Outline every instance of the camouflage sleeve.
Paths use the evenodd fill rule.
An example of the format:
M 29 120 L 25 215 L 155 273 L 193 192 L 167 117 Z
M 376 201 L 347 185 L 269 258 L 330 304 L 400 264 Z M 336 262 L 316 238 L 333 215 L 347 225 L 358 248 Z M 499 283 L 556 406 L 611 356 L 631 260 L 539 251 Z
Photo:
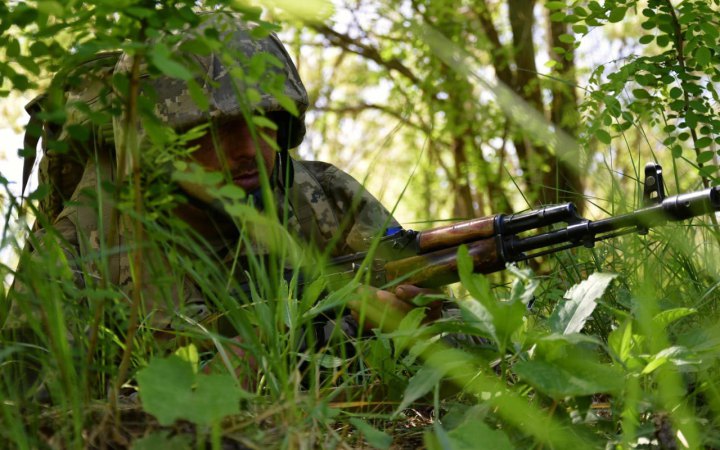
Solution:
M 68 221 L 61 220 L 53 228 L 52 234 L 43 228 L 32 233 L 14 275 L 13 284 L 8 292 L 0 321 L 0 326 L 11 331 L 29 327 L 36 328 L 40 325 L 39 318 L 55 305 L 48 304 L 59 298 L 64 298 L 69 292 L 84 288 L 84 277 L 77 264 L 77 241 L 74 226 Z
M 357 252 L 367 250 L 372 239 L 389 228 L 399 226 L 398 222 L 394 219 L 389 211 L 353 177 L 336 167 L 326 163 L 315 163 L 316 170 L 320 169 L 317 177 L 325 192 L 339 220 L 340 229 L 344 239 L 340 249 L 341 253 Z

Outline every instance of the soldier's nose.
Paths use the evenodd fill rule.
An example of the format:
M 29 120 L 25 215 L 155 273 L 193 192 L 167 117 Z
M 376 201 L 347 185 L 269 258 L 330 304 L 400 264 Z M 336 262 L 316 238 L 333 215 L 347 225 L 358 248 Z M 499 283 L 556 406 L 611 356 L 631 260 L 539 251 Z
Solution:
M 227 127 L 224 127 L 223 147 L 228 157 L 245 158 L 255 158 L 256 146 L 251 134 L 246 124 L 234 122 Z

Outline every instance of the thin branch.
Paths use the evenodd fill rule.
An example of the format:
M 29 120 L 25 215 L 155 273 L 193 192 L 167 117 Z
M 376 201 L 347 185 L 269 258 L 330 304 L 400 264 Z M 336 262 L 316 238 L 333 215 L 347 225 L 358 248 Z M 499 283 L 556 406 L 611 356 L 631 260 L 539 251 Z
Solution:
M 387 69 L 396 71 L 404 76 L 414 83 L 419 85 L 421 82 L 408 67 L 404 65 L 396 58 L 386 59 L 382 57 L 378 49 L 370 45 L 362 43 L 345 34 L 343 34 L 325 25 L 317 25 L 313 28 L 325 37 L 331 44 L 350 52 L 371 60 Z

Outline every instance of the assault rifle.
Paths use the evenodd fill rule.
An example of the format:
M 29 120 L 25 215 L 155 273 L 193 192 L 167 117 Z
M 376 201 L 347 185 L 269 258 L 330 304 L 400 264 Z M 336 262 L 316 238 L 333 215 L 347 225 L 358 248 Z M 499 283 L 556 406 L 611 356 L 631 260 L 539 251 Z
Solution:
M 646 165 L 642 208 L 630 213 L 594 221 L 581 217 L 573 203 L 553 205 L 522 213 L 506 215 L 502 214 L 469 220 L 425 231 L 399 230 L 381 239 L 371 261 L 366 261 L 367 251 L 336 258 L 330 261 L 330 272 L 327 276 L 345 278 L 366 269 L 370 285 L 380 287 L 401 283 L 427 287 L 437 287 L 458 281 L 456 254 L 460 245 L 466 245 L 472 258 L 475 272 L 486 274 L 503 270 L 507 263 L 522 261 L 580 246 L 593 247 L 596 242 L 631 233 L 645 234 L 652 227 L 720 211 L 720 185 L 703 190 L 665 197 L 661 165 L 650 163 Z M 549 226 L 549 232 L 535 232 Z

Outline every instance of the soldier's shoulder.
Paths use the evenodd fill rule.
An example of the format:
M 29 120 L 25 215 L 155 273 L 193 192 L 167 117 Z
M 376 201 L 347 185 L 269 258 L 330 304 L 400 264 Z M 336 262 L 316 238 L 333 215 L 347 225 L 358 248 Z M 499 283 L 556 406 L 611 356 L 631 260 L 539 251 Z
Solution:
M 341 171 L 337 167 L 329 163 L 322 161 L 295 160 L 294 163 L 300 165 L 317 178 L 321 178 L 335 174 L 336 172 Z
M 339 184 L 344 186 L 349 184 L 353 184 L 357 183 L 352 176 L 330 163 L 322 161 L 295 161 L 296 164 L 299 164 L 321 184 L 326 189 L 331 189 Z

